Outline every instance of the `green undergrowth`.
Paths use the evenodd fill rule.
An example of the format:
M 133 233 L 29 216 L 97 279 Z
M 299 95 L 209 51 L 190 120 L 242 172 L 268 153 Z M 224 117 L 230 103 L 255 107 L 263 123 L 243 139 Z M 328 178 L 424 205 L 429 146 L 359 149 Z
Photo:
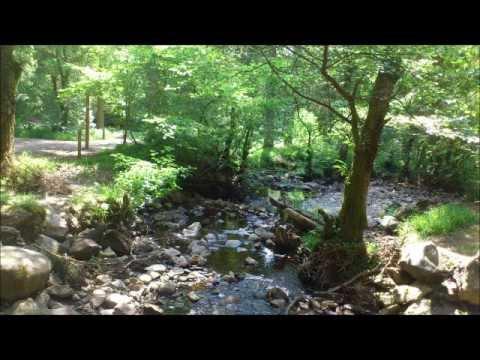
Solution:
M 404 235 L 410 232 L 416 232 L 423 238 L 434 235 L 445 235 L 479 222 L 478 214 L 476 214 L 469 208 L 460 204 L 451 203 L 435 207 L 421 214 L 414 215 L 406 220 L 401 227 L 400 233 Z

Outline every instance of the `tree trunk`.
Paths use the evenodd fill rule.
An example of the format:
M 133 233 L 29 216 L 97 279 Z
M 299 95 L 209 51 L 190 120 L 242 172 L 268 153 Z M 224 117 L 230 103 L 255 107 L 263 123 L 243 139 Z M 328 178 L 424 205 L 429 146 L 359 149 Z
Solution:
M 103 98 L 99 97 L 97 99 L 97 104 L 96 121 L 96 125 L 98 129 L 102 129 L 102 139 L 105 140 L 105 135 L 104 116 L 104 102 Z
M 231 109 L 230 118 L 230 127 L 229 132 L 225 141 L 225 145 L 223 153 L 221 157 L 222 161 L 226 163 L 228 163 L 230 160 L 231 147 L 234 139 L 236 126 L 235 109 L 233 108 Z
M 246 130 L 244 139 L 242 147 L 242 152 L 240 168 L 239 173 L 244 173 L 247 167 L 247 162 L 251 144 L 250 138 L 253 130 L 252 126 L 248 126 Z
M 14 151 L 15 114 L 16 106 L 16 89 L 22 70 L 20 64 L 15 61 L 13 52 L 15 46 L 0 46 L 0 172 L 3 176 L 7 173 L 12 163 Z
M 82 135 L 82 131 L 80 126 L 77 131 L 77 157 L 80 158 L 81 158 L 81 149 Z
M 313 179 L 313 158 L 312 137 L 312 129 L 307 129 L 308 134 L 307 151 L 307 159 L 305 175 L 305 180 L 310 181 Z
M 269 166 L 271 163 L 271 152 L 274 146 L 274 130 L 275 112 L 272 103 L 275 93 L 274 75 L 271 75 L 267 80 L 265 86 L 265 102 L 266 102 L 264 110 L 264 125 L 263 123 L 264 136 L 263 149 L 261 162 L 262 162 L 264 166 Z M 272 48 L 271 56 L 276 56 L 275 48 Z
M 341 236 L 344 241 L 354 241 L 358 242 L 363 240 L 363 231 L 367 225 L 367 201 L 369 184 L 375 158 L 377 154 L 381 133 L 385 124 L 385 117 L 388 111 L 389 105 L 394 86 L 399 77 L 392 74 L 384 72 L 380 72 L 377 76 L 369 103 L 368 113 L 360 133 L 354 134 L 355 141 L 354 148 L 354 156 L 352 169 L 350 175 L 345 184 L 344 198 L 340 215 Z
M 90 124 L 90 98 L 88 94 L 86 95 L 85 106 L 85 149 L 88 150 L 89 148 L 89 140 L 90 132 L 89 134 Z
M 283 140 L 284 145 L 287 146 L 291 145 L 293 141 L 292 130 L 292 120 L 291 115 L 292 115 L 290 111 L 286 111 L 283 120 L 283 131 L 284 135 Z
M 125 110 L 125 118 L 124 125 L 123 140 L 123 144 L 126 144 L 127 142 L 128 128 L 130 120 L 130 105 L 128 101 L 127 102 Z

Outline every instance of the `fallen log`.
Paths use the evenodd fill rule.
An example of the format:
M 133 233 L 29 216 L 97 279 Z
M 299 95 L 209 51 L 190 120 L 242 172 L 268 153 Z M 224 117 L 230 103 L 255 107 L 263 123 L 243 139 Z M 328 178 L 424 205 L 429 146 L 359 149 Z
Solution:
M 287 207 L 283 210 L 283 212 L 284 216 L 287 221 L 290 221 L 295 224 L 296 227 L 302 230 L 313 230 L 322 225 L 320 224 L 297 211 L 291 208 Z

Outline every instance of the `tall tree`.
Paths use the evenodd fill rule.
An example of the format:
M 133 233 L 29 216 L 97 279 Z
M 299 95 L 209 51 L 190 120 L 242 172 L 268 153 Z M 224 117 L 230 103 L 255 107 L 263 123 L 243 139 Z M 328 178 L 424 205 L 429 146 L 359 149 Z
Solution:
M 344 197 L 340 215 L 341 237 L 347 241 L 363 241 L 363 231 L 367 225 L 366 209 L 369 184 L 375 158 L 377 154 L 381 132 L 387 121 L 386 118 L 395 85 L 400 77 L 400 65 L 395 58 L 382 58 L 383 66 L 377 73 L 368 100 L 366 116 L 362 119 L 357 108 L 357 96 L 363 77 L 359 77 L 353 85 L 352 89 L 348 89 L 337 81 L 330 73 L 333 65 L 330 61 L 330 46 L 324 46 L 322 51 L 318 53 L 319 48 L 313 49 L 299 46 L 287 48 L 294 57 L 305 61 L 319 71 L 322 78 L 346 103 L 349 115 L 346 115 L 325 101 L 305 94 L 286 80 L 267 54 L 263 52 L 264 57 L 272 70 L 282 81 L 286 86 L 296 94 L 325 108 L 332 112 L 340 119 L 350 125 L 354 147 L 353 151 L 354 155 L 352 168 L 345 184 Z M 337 62 L 352 55 L 348 53 L 335 61 Z M 347 69 L 351 72 L 351 63 Z
M 3 175 L 8 172 L 11 165 L 14 151 L 15 112 L 16 110 L 16 89 L 22 70 L 21 64 L 17 62 L 14 56 L 14 46 L 0 46 L 0 142 L 0 171 Z

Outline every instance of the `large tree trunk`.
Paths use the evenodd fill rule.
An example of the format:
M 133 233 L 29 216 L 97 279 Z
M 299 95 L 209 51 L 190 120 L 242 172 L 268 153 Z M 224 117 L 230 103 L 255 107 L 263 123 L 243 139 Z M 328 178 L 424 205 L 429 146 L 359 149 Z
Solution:
M 274 131 L 275 113 L 272 101 L 275 95 L 275 91 L 274 76 L 272 75 L 268 77 L 265 85 L 265 103 L 264 114 L 263 129 L 264 133 L 263 150 L 262 154 L 261 161 L 264 166 L 269 166 L 271 163 L 271 152 L 274 146 Z M 271 55 L 273 58 L 276 54 L 275 48 L 272 46 Z
M 342 207 L 340 214 L 341 235 L 343 240 L 348 241 L 363 241 L 363 231 L 367 225 L 367 201 L 369 184 L 375 158 L 377 154 L 381 133 L 385 123 L 385 117 L 388 111 L 390 101 L 395 83 L 399 79 L 395 75 L 384 72 L 380 72 L 377 77 L 370 100 L 367 117 L 354 145 L 354 156 L 352 169 L 349 177 L 346 182 Z
M 98 129 L 102 129 L 102 139 L 106 140 L 105 139 L 105 134 L 104 115 L 104 102 L 103 98 L 99 97 L 97 99 L 97 104 L 96 121 L 96 125 Z
M 229 163 L 230 159 L 231 151 L 231 147 L 235 136 L 236 122 L 236 118 L 235 109 L 232 107 L 230 115 L 230 125 L 229 132 L 225 141 L 225 145 L 222 156 L 221 155 L 221 160 L 226 163 Z
M 13 53 L 14 46 L 0 46 L 0 172 L 3 176 L 7 173 L 12 163 L 14 151 L 15 114 L 16 106 L 16 88 L 22 71 L 20 64 L 15 61 Z
M 85 149 L 87 150 L 89 149 L 90 131 L 89 133 L 90 127 L 90 98 L 88 94 L 86 95 L 85 106 Z

